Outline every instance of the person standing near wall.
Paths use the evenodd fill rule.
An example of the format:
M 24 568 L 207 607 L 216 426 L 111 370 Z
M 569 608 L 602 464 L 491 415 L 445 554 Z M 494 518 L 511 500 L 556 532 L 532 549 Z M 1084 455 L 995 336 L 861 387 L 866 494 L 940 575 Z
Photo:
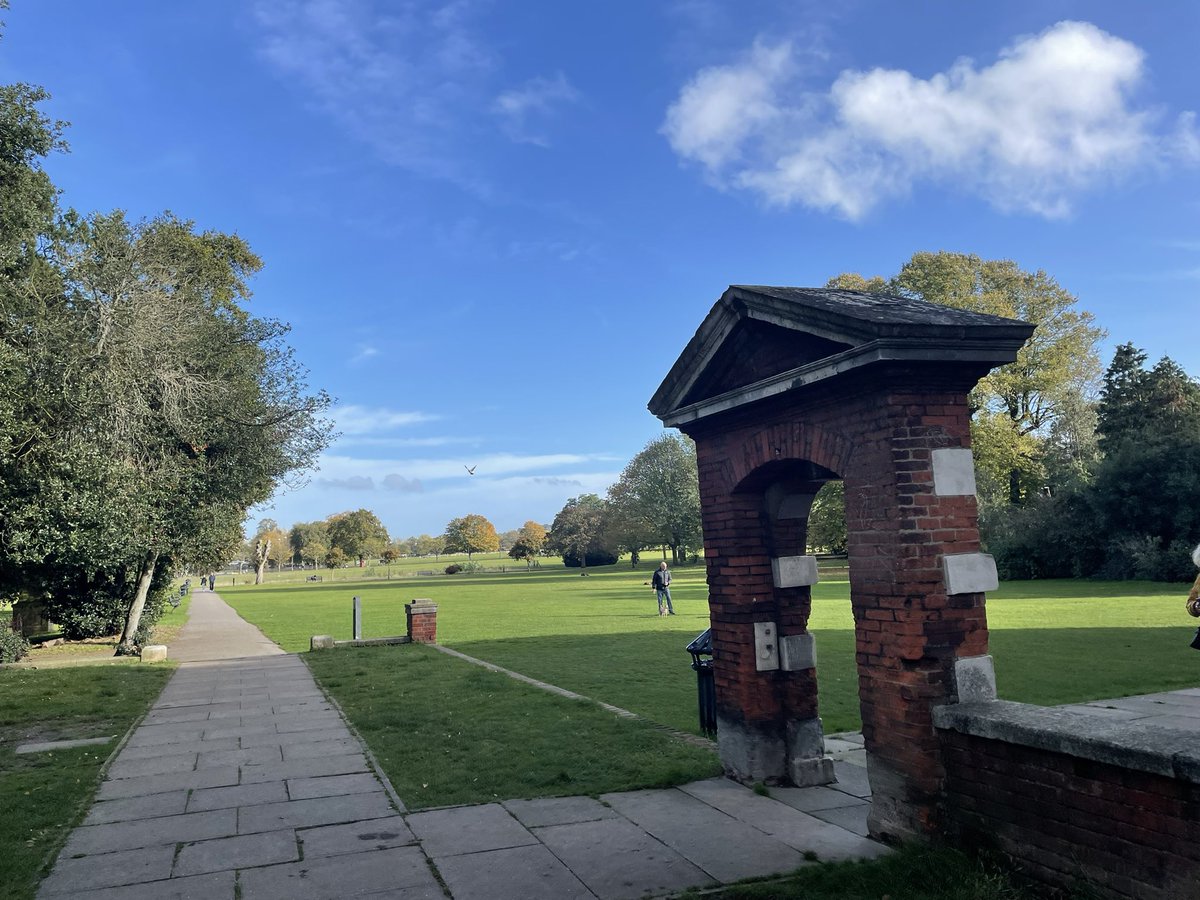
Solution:
M 658 604 L 658 611 L 660 616 L 664 614 L 664 602 L 667 615 L 674 615 L 669 586 L 671 582 L 671 573 L 665 560 L 660 563 L 659 567 L 654 573 L 652 579 L 652 586 L 655 591 Z

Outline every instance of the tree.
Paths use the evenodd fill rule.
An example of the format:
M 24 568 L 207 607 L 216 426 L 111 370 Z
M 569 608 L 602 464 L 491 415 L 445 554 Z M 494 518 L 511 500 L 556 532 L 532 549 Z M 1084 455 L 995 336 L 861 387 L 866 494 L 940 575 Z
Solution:
M 569 500 L 555 517 L 547 541 L 547 548 L 561 555 L 566 566 L 578 565 L 585 570 L 589 561 L 601 558 L 616 561 L 616 555 L 605 542 L 607 526 L 606 519 L 607 503 L 596 494 L 585 494 Z
M 357 558 L 359 568 L 363 566 L 366 557 L 377 557 L 387 545 L 389 540 L 386 528 L 374 513 L 364 508 L 355 511 L 333 515 L 327 521 L 327 529 L 331 546 L 341 549 L 348 558 Z
M 414 551 L 417 555 L 422 556 L 435 555 L 435 559 L 440 558 L 440 554 L 445 551 L 445 540 L 444 536 L 433 536 L 426 534 L 422 534 L 412 539 Z
M 329 398 L 308 395 L 301 371 L 282 342 L 287 327 L 245 313 L 246 280 L 262 265 L 241 239 L 215 232 L 197 233 L 192 223 L 166 215 L 133 226 L 120 214 L 81 216 L 71 211 L 56 217 L 53 189 L 38 160 L 61 145 L 60 128 L 37 111 L 45 92 L 17 84 L 0 90 L 0 293 L 0 589 L 45 598 L 75 634 L 123 626 L 119 652 L 130 652 L 161 607 L 173 569 L 187 565 L 212 565 L 236 546 L 238 526 L 248 508 L 269 498 L 275 487 L 309 464 L 330 439 L 328 425 L 319 418 Z
M 302 564 L 306 561 L 315 564 L 326 552 L 328 545 L 328 530 L 326 522 L 318 522 L 300 523 L 293 525 L 288 534 L 288 545 L 293 555 L 293 559 L 298 560 Z M 312 549 L 315 545 L 320 545 L 320 552 Z
M 547 540 L 547 530 L 537 522 L 529 520 L 515 534 L 515 539 L 507 554 L 513 559 L 526 561 L 527 567 L 532 567 L 537 557 L 544 551 Z
M 675 563 L 681 562 L 687 551 L 701 546 L 701 522 L 695 444 L 686 436 L 666 434 L 650 442 L 632 459 L 608 493 L 609 503 L 613 510 L 609 520 L 621 543 L 633 553 L 649 545 L 665 545 L 670 547 Z
M 811 507 L 807 524 L 807 543 L 811 548 L 834 554 L 846 553 L 847 541 L 847 530 L 845 514 L 844 481 L 834 480 L 825 483 L 817 493 Z
M 1053 430 L 1064 417 L 1079 412 L 1094 393 L 1100 371 L 1098 344 L 1104 335 L 1090 313 L 1077 309 L 1077 299 L 1043 271 L 1024 272 L 1012 260 L 984 260 L 974 255 L 946 252 L 918 252 L 890 279 L 845 273 L 830 280 L 827 287 L 891 293 L 967 310 L 1027 321 L 1038 327 L 1013 363 L 988 374 L 972 392 L 972 436 L 982 503 L 1021 504 L 1047 486 L 1046 458 Z
M 499 539 L 494 525 L 482 515 L 470 514 L 464 517 L 454 519 L 446 526 L 444 552 L 467 552 L 470 560 L 474 552 L 493 552 L 498 549 Z

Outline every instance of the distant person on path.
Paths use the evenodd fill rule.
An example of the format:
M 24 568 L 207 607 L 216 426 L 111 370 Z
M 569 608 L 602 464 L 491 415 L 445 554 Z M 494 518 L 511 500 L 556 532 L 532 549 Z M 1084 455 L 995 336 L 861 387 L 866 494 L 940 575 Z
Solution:
M 215 581 L 216 577 L 215 574 L 209 575 L 209 590 L 215 593 Z
M 208 576 L 201 576 L 200 583 L 200 590 L 207 590 L 208 586 Z
M 1194 617 L 1200 617 L 1200 575 L 1198 575 L 1188 595 L 1187 600 L 1186 607 L 1189 614 Z M 1200 546 L 1197 546 L 1192 554 L 1192 558 L 1197 567 L 1200 567 Z
M 664 613 L 664 602 L 667 615 L 674 615 L 669 586 L 671 582 L 671 573 L 665 560 L 660 563 L 659 567 L 654 573 L 652 579 L 652 586 L 655 590 L 658 604 L 658 612 L 661 617 Z

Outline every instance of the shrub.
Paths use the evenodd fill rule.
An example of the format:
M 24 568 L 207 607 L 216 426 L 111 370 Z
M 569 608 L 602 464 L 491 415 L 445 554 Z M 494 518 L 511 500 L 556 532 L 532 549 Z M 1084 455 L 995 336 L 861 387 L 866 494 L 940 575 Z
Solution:
M 459 564 L 455 563 L 447 566 L 444 571 L 448 575 L 454 575 L 462 572 L 464 567 Z
M 7 663 L 16 662 L 27 654 L 30 646 L 28 641 L 21 634 L 6 627 L 0 626 L 0 663 Z
M 617 553 L 604 549 L 587 551 L 586 560 L 588 567 L 614 565 L 618 560 Z M 563 563 L 565 567 L 569 568 L 582 566 L 578 555 L 568 553 L 563 555 Z

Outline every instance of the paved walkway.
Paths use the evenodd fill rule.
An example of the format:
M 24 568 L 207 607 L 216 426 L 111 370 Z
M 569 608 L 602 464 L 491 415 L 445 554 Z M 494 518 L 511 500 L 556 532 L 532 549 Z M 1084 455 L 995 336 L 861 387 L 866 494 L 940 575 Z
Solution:
M 194 594 L 191 619 L 170 655 L 185 661 L 112 764 L 86 821 L 72 833 L 39 898 L 331 898 L 357 896 L 515 900 L 656 896 L 794 870 L 814 854 L 822 860 L 874 857 L 888 850 L 864 836 L 868 800 L 865 769 L 848 761 L 861 752 L 852 740 L 830 743 L 840 755 L 837 786 L 772 790 L 769 799 L 725 779 L 706 780 L 675 789 L 622 792 L 602 796 L 516 801 L 408 813 L 372 767 L 359 744 L 298 657 L 283 652 L 238 617 L 213 593 Z M 223 652 L 243 653 L 240 659 L 211 658 Z

